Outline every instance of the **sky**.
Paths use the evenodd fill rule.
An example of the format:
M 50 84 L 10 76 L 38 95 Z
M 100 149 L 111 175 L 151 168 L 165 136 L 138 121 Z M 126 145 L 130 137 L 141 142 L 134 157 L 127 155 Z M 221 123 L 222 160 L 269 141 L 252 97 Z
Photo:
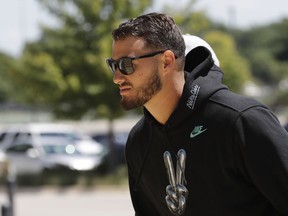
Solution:
M 47 14 L 47 13 L 37 2 L 37 0 L 0 0 L 0 51 L 13 56 L 19 56 L 26 41 L 31 41 L 36 40 L 40 34 L 39 24 L 42 23 L 50 25 L 55 25 L 55 20 Z M 288 0 L 243 0 L 239 1 L 233 0 L 197 0 L 196 3 L 195 8 L 204 10 L 209 17 L 215 21 L 220 22 L 226 25 L 232 25 L 241 28 L 248 28 L 259 25 L 263 25 L 278 21 L 284 17 L 288 18 Z M 188 0 L 156 0 L 155 10 L 159 9 L 163 6 L 164 2 L 174 6 L 176 1 L 178 6 L 183 4 Z

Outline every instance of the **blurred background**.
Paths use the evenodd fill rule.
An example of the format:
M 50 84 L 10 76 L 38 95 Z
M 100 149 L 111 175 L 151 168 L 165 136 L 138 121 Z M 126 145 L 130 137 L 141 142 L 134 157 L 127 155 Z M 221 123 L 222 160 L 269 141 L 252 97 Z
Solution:
M 141 109 L 124 113 L 119 104 L 120 97 L 117 88 L 112 82 L 112 75 L 106 66 L 105 59 L 111 55 L 111 31 L 123 21 L 141 14 L 154 11 L 168 13 L 174 18 L 182 32 L 199 36 L 210 44 L 219 58 L 221 67 L 225 73 L 224 82 L 232 91 L 253 97 L 270 107 L 276 114 L 284 127 L 288 121 L 288 4 L 286 0 L 263 1 L 259 0 L 250 1 L 208 0 L 123 0 L 74 0 L 1 0 L 0 5 L 0 171 L 1 176 L 0 203 L 2 207 L 2 216 L 38 216 L 66 214 L 70 216 L 79 215 L 84 210 L 86 215 L 133 215 L 127 184 L 127 175 L 124 156 L 125 145 L 129 131 L 141 116 Z

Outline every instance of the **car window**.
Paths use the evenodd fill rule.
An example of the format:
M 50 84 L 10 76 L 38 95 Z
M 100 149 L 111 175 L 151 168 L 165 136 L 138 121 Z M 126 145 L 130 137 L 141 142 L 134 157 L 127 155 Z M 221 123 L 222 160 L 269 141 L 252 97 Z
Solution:
M 20 134 L 19 132 L 16 132 L 13 138 L 14 140 L 18 138 Z
M 5 135 L 3 135 L 2 139 L 4 140 L 9 137 L 10 138 L 12 142 L 20 139 L 30 138 L 31 137 L 31 133 L 27 132 L 6 132 Z
M 4 132 L 0 134 L 0 142 L 2 142 L 5 138 L 7 133 L 5 132 Z
M 3 132 L 0 137 L 0 142 L 5 141 L 7 139 L 11 140 L 9 139 L 14 139 L 16 138 L 14 137 L 19 135 L 14 132 Z
M 27 132 L 18 132 L 14 131 L 16 132 L 2 132 L 0 135 L 0 142 L 5 141 L 3 140 L 8 139 L 13 142 L 19 139 L 23 139 L 27 138 L 26 139 L 31 137 L 31 133 Z
M 11 147 L 9 147 L 6 151 L 9 153 L 24 153 L 29 149 L 33 148 L 34 147 L 30 144 L 18 144 L 20 145 L 15 145 Z

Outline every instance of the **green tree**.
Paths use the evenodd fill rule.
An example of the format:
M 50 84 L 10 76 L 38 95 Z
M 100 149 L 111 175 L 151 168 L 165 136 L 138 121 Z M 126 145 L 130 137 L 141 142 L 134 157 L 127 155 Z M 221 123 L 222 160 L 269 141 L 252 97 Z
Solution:
M 16 86 L 14 80 L 18 77 L 13 75 L 19 71 L 19 65 L 16 59 L 3 53 L 0 53 L 0 78 L 1 76 L 0 83 L 0 103 L 3 103 L 12 102 L 20 99 L 18 92 L 21 91 L 21 86 Z
M 190 34 L 198 36 L 202 38 L 208 42 L 211 46 L 215 52 L 220 61 L 221 68 L 224 72 L 224 78 L 223 82 L 233 91 L 238 92 L 242 92 L 245 82 L 252 79 L 249 62 L 242 56 L 238 50 L 235 42 L 233 37 L 228 33 L 223 32 L 216 29 L 216 25 L 212 22 L 208 18 L 204 11 L 199 11 L 195 10 L 195 0 L 190 0 L 180 8 L 179 6 L 176 10 L 168 7 L 166 10 L 174 16 L 175 21 L 179 26 L 184 34 Z
M 252 74 L 264 83 L 268 85 L 277 86 L 279 82 L 287 76 L 288 47 L 288 19 L 284 19 L 278 23 L 276 23 L 264 26 L 255 27 L 248 30 L 240 30 L 232 31 L 232 33 L 236 39 L 237 46 L 242 54 L 249 59 L 251 63 Z
M 235 38 L 236 38 L 237 46 L 244 57 L 245 56 L 250 61 L 252 74 L 265 85 L 270 86 L 272 90 L 269 97 L 269 95 L 265 97 L 265 102 L 270 106 L 276 110 L 279 107 L 288 106 L 287 100 L 288 96 L 287 85 L 283 85 L 283 83 L 287 83 L 288 77 L 287 69 L 288 67 L 288 19 L 284 19 L 280 21 L 268 25 L 255 27 L 247 30 L 239 30 L 231 31 Z
M 174 4 L 170 5 L 167 5 L 163 10 L 167 13 L 172 15 L 174 20 L 181 29 L 182 32 L 185 33 L 196 34 L 194 35 L 200 36 L 205 32 L 211 30 L 212 26 L 213 27 L 211 22 L 205 12 L 205 11 L 201 10 L 197 10 L 195 7 L 197 1 L 195 0 L 189 0 L 185 2 L 185 4 L 178 4 L 176 8 Z
M 43 27 L 41 38 L 37 41 L 27 44 L 23 53 L 21 60 L 24 68 L 20 73 L 22 83 L 30 87 L 26 91 L 27 100 L 34 103 L 43 104 L 51 107 L 57 117 L 78 119 L 87 116 L 94 118 L 101 116 L 105 116 L 112 119 L 121 114 L 121 109 L 119 106 L 119 94 L 115 85 L 112 84 L 112 75 L 108 69 L 104 59 L 111 55 L 111 31 L 123 20 L 141 14 L 145 8 L 149 6 L 151 2 L 147 0 L 138 1 L 128 0 L 117 1 L 111 0 L 101 0 L 97 1 L 89 0 L 38 0 L 58 21 L 58 27 Z
M 209 43 L 213 48 L 220 62 L 220 66 L 224 73 L 224 78 L 223 82 L 233 91 L 237 92 L 241 92 L 243 90 L 244 84 L 248 81 L 252 79 L 249 63 L 246 59 L 241 56 L 237 49 L 234 39 L 231 35 L 218 31 L 211 31 L 204 34 L 204 39 L 209 42 Z
M 58 27 L 43 27 L 41 36 L 39 40 L 26 45 L 21 60 L 24 69 L 19 72 L 20 82 L 28 87 L 26 91 L 27 100 L 32 103 L 50 106 L 57 118 L 80 119 L 84 117 L 91 119 L 96 118 L 101 116 L 109 119 L 109 132 L 110 142 L 109 141 L 110 159 L 109 168 L 114 171 L 115 165 L 115 147 L 112 141 L 113 134 L 112 125 L 113 119 L 122 114 L 122 110 L 119 104 L 120 97 L 118 88 L 112 82 L 112 75 L 104 60 L 111 55 L 111 48 L 112 40 L 111 33 L 114 28 L 118 26 L 120 22 L 128 18 L 137 16 L 143 12 L 147 7 L 151 5 L 151 0 L 145 0 L 138 1 L 130 0 L 96 0 L 38 0 L 58 21 Z

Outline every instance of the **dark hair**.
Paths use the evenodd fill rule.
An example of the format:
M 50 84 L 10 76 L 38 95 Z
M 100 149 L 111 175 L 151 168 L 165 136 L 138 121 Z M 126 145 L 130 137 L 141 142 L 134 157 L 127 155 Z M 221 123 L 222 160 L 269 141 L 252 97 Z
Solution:
M 144 39 L 146 47 L 151 48 L 157 50 L 169 49 L 175 54 L 181 63 L 180 66 L 184 65 L 185 57 L 185 45 L 183 37 L 180 30 L 171 17 L 165 14 L 155 13 L 149 13 L 129 20 L 125 22 L 120 24 L 119 27 L 112 32 L 113 40 L 115 41 L 119 40 L 124 39 L 130 36 L 136 37 L 140 37 Z

